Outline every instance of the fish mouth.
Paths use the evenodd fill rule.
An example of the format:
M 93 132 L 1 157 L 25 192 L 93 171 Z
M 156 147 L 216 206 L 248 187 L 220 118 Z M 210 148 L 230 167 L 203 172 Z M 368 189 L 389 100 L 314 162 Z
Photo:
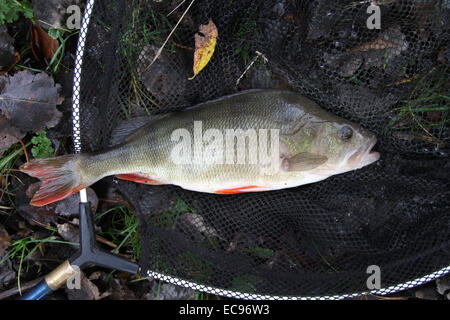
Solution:
M 359 169 L 375 162 L 380 159 L 380 155 L 378 152 L 372 151 L 373 147 L 376 145 L 377 141 L 376 137 L 372 137 L 363 145 L 354 151 L 351 155 L 348 160 L 348 164 L 355 169 Z

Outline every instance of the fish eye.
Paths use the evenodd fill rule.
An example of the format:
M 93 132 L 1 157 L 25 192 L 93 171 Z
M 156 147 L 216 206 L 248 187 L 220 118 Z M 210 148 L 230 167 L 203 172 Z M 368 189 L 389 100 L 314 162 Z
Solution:
M 338 136 L 341 141 L 347 141 L 351 139 L 353 135 L 353 129 L 350 127 L 346 125 L 342 127 L 341 127 L 339 131 Z

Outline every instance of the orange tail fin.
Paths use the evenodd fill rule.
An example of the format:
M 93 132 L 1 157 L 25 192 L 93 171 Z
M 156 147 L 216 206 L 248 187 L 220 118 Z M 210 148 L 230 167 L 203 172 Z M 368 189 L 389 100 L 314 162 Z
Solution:
M 74 160 L 78 156 L 71 155 L 52 158 L 34 160 L 21 166 L 19 170 L 29 175 L 41 179 L 41 184 L 40 188 L 35 194 L 30 204 L 34 206 L 43 206 L 56 201 L 64 199 L 85 188 L 86 187 L 80 185 L 81 178 Z

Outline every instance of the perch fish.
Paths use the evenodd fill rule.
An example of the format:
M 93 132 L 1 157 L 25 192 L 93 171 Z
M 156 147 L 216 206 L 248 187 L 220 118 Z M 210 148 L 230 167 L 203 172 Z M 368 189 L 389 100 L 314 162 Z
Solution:
M 41 185 L 31 201 L 32 205 L 41 206 L 63 199 L 91 185 L 104 177 L 114 175 L 118 178 L 146 184 L 173 184 L 188 190 L 220 194 L 232 194 L 289 188 L 320 181 L 328 177 L 364 167 L 378 160 L 379 153 L 371 151 L 377 140 L 373 134 L 354 123 L 338 117 L 322 109 L 314 102 L 294 92 L 275 90 L 250 90 L 206 102 L 185 110 L 153 118 L 141 118 L 120 124 L 113 135 L 111 147 L 103 151 L 34 160 L 21 166 L 19 170 L 42 180 Z

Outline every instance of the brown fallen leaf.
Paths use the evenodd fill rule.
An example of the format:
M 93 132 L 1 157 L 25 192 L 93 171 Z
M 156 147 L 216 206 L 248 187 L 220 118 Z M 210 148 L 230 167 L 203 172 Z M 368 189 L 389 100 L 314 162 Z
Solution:
M 7 150 L 10 146 L 16 143 L 25 136 L 25 133 L 20 132 L 20 130 L 19 130 L 13 126 L 11 126 L 7 119 L 2 115 L 0 113 L 0 156 L 1 156 L 3 152 Z
M 26 190 L 22 189 L 16 193 L 16 205 L 18 209 L 18 213 L 32 226 L 55 225 L 57 220 L 57 217 L 54 211 L 54 204 L 42 207 L 36 208 L 30 205 L 29 204 L 30 199 L 39 188 L 40 182 L 32 183 L 28 185 L 27 182 L 29 181 L 24 181 L 28 187 Z
M 362 51 L 362 52 L 372 50 L 383 50 L 387 48 L 391 48 L 395 49 L 398 48 L 398 45 L 390 41 L 389 41 L 382 39 L 376 39 L 375 41 L 367 43 L 365 43 L 360 46 L 352 48 L 351 51 L 355 52 Z
M 189 80 L 193 79 L 198 75 L 200 71 L 206 67 L 212 57 L 214 53 L 217 42 L 218 32 L 217 28 L 211 18 L 207 25 L 199 25 L 199 32 L 195 36 L 195 43 L 194 62 L 193 69 L 194 75 Z
M 8 233 L 0 223 L 0 259 L 2 258 L 8 248 L 11 244 L 11 239 Z
M 441 48 L 439 52 L 437 57 L 437 61 L 445 65 L 448 65 L 450 61 L 448 60 L 449 58 L 448 51 L 449 53 L 450 49 L 444 47 L 442 48 Z
M 79 220 L 75 218 L 72 222 L 68 223 L 61 224 L 57 224 L 57 229 L 60 236 L 66 241 L 72 242 L 76 243 L 79 242 Z M 117 248 L 117 245 L 106 239 L 98 235 L 96 235 L 96 239 L 97 241 L 106 245 L 114 249 Z M 92 280 L 91 277 L 90 280 Z
M 8 31 L 6 27 L 6 25 L 0 25 L 0 69 L 7 68 L 9 68 L 14 62 L 16 60 L 14 54 L 15 56 L 14 40 L 8 33 Z
M 87 278 L 85 274 L 81 270 L 81 281 L 79 290 L 69 289 L 66 286 L 65 290 L 67 294 L 69 300 L 100 300 L 105 298 L 111 295 L 111 291 L 101 292 L 97 285 L 95 285 L 92 281 Z
M 75 243 L 79 242 L 79 228 L 69 223 L 66 223 L 62 224 L 57 224 L 57 229 L 60 236 L 66 241 L 67 241 Z
M 47 128 L 52 128 L 58 124 L 62 114 L 56 107 L 62 102 L 62 98 L 59 94 L 60 86 L 54 83 L 53 79 L 44 73 L 34 74 L 28 71 L 21 71 L 10 77 L 6 77 L 0 76 L 0 113 L 8 121 L 10 126 L 18 129 L 21 133 L 34 132 L 38 132 Z M 18 134 L 13 132 L 11 134 Z
M 8 259 L 7 259 L 1 263 L 0 264 L 0 298 L 1 300 L 1 296 L 6 292 L 2 290 L 4 290 L 8 289 L 13 282 L 16 281 L 17 283 L 17 275 L 15 270 L 14 272 L 13 263 Z
M 414 140 L 420 140 L 433 144 L 439 145 L 442 147 L 446 146 L 446 143 L 443 141 L 438 139 L 433 136 L 429 136 L 424 134 L 412 134 L 405 132 L 397 132 L 392 135 L 396 138 L 410 142 Z
M 364 59 L 363 68 L 367 69 L 371 67 L 381 67 L 385 68 L 394 58 L 400 55 L 408 49 L 409 45 L 405 34 L 401 32 L 400 27 L 396 26 L 388 29 L 377 37 L 377 38 L 371 41 L 363 43 L 360 45 L 349 49 L 353 52 L 361 54 Z
M 32 25 L 31 29 L 32 37 L 32 50 L 34 55 L 38 61 L 42 63 L 41 57 L 47 59 L 48 61 L 52 59 L 53 56 L 57 51 L 59 47 L 59 41 L 49 36 L 47 32 L 42 28 L 38 25 Z
M 75 194 L 59 202 L 55 203 L 55 213 L 60 216 L 67 217 L 65 218 L 77 216 L 79 212 L 79 194 Z M 94 190 L 90 188 L 87 188 L 87 192 L 89 201 L 91 205 L 91 211 L 96 213 L 98 205 L 98 198 Z
M 126 282 L 121 279 L 112 279 L 111 284 L 112 290 L 111 295 L 111 299 L 116 300 L 136 300 L 136 296 L 134 292 L 127 287 Z
M 351 52 L 365 52 L 373 50 L 377 50 L 394 49 L 399 53 L 406 50 L 408 46 L 405 35 L 401 31 L 399 27 L 392 27 L 384 32 L 384 33 L 379 35 L 378 38 L 372 41 L 366 42 L 356 47 L 351 48 Z

